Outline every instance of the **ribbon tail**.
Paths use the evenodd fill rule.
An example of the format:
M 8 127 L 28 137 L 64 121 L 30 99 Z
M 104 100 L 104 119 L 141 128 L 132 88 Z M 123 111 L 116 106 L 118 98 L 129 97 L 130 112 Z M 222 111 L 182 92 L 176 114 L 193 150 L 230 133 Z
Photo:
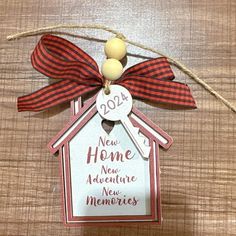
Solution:
M 177 108 L 185 108 L 194 109 L 196 108 L 196 104 L 189 87 L 185 84 L 168 80 L 164 80 L 150 77 L 138 76 L 134 75 L 132 76 L 128 76 L 123 80 L 118 83 L 127 88 L 134 97 L 143 100 L 145 100 L 151 103 L 160 104 L 158 103 L 171 105 Z
M 27 95 L 19 97 L 17 101 L 17 105 L 18 109 L 19 112 L 26 111 L 41 111 L 57 105 L 71 100 L 74 98 L 78 97 L 90 92 L 97 90 L 98 88 L 97 86 L 93 86 L 93 87 L 86 85 L 79 84 L 73 81 L 69 80 L 64 80 L 57 82 L 47 86 L 39 90 Z

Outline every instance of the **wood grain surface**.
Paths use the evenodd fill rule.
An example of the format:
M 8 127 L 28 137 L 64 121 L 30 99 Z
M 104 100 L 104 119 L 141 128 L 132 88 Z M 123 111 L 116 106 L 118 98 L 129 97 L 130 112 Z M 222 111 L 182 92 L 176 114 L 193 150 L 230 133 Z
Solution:
M 122 0 L 118 1 L 78 0 L 0 0 L 0 143 L 0 235 L 44 235 L 51 236 L 58 235 L 131 236 L 178 235 L 182 236 L 201 235 L 236 235 L 236 115 L 185 75 L 175 69 L 177 80 L 188 83 L 198 104 L 198 110 L 166 110 L 150 106 L 142 102 L 136 102 L 136 106 L 174 138 L 174 145 L 166 152 L 161 149 L 161 180 L 163 216 L 164 220 L 162 226 L 148 225 L 139 225 L 132 227 L 97 227 L 66 228 L 61 221 L 61 202 L 59 168 L 58 160 L 49 153 L 46 146 L 49 141 L 63 126 L 68 121 L 70 113 L 68 105 L 62 105 L 41 113 L 18 113 L 16 107 L 16 98 L 46 85 L 50 82 L 45 76 L 35 71 L 30 64 L 30 55 L 39 38 L 35 36 L 9 42 L 5 41 L 7 35 L 24 30 L 61 23 L 93 23 L 107 25 L 121 31 L 130 39 L 159 49 L 185 63 L 203 79 L 236 106 L 236 84 L 235 80 L 236 70 L 236 0 Z M 100 65 L 104 58 L 103 43 L 67 37 L 94 57 Z M 134 55 L 155 57 L 151 53 L 129 46 L 128 66 L 144 60 Z M 94 37 L 100 39 L 107 39 L 112 35 L 100 31 L 82 30 L 70 32 Z

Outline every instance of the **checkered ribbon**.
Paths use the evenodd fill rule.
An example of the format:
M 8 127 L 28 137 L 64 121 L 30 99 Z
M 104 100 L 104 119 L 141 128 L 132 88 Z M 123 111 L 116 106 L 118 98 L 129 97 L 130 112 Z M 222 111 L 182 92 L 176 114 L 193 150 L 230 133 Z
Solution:
M 49 85 L 33 93 L 18 98 L 18 111 L 40 111 L 71 100 L 77 97 L 87 94 L 96 92 L 104 86 L 104 78 L 100 73 L 96 62 L 89 55 L 72 43 L 60 37 L 49 35 L 45 35 L 40 40 L 33 52 L 31 58 L 33 67 L 40 72 L 48 77 L 59 80 L 59 81 Z M 166 58 L 162 57 L 145 61 L 128 68 L 123 74 L 119 80 L 114 83 L 124 86 L 129 90 L 133 97 L 153 103 L 159 103 L 168 104 L 184 108 L 197 108 L 189 87 L 185 84 L 173 81 L 174 75 Z

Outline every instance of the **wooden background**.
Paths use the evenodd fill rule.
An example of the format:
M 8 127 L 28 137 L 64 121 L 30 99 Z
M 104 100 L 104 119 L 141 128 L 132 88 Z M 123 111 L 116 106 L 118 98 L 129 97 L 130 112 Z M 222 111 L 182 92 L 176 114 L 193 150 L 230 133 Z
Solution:
M 175 141 L 169 152 L 161 151 L 161 175 L 163 214 L 164 221 L 162 226 L 147 226 L 99 228 L 92 227 L 66 228 L 61 221 L 60 182 L 58 160 L 49 153 L 46 146 L 49 141 L 63 126 L 68 120 L 70 112 L 67 104 L 39 113 L 16 113 L 16 97 L 29 93 L 48 84 L 48 79 L 34 70 L 30 63 L 30 55 L 40 36 L 30 37 L 10 42 L 6 42 L 6 36 L 16 32 L 59 23 L 94 23 L 107 25 L 121 31 L 130 39 L 159 49 L 183 62 L 191 68 L 203 79 L 236 106 L 236 84 L 235 80 L 236 68 L 236 0 L 122 0 L 118 1 L 80 0 L 0 0 L 0 143 L 0 235 L 50 235 L 120 236 L 187 235 L 236 235 L 236 116 L 216 99 L 180 72 L 175 69 L 177 80 L 189 83 L 198 104 L 198 110 L 166 110 L 153 107 L 141 102 L 136 102 L 136 106 L 171 135 Z M 99 65 L 104 58 L 103 43 L 92 42 L 82 39 L 69 38 L 97 60 Z M 101 39 L 106 39 L 112 35 L 100 31 L 80 30 L 71 32 L 88 35 Z M 151 53 L 129 46 L 129 53 L 155 57 Z M 128 66 L 140 61 L 140 58 L 129 56 Z

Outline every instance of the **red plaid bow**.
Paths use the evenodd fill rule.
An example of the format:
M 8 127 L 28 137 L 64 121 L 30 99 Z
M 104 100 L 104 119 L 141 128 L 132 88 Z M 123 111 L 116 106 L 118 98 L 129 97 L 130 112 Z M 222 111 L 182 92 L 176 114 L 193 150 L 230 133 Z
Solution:
M 72 43 L 62 38 L 51 35 L 45 35 L 40 40 L 32 54 L 31 59 L 33 67 L 44 75 L 54 79 L 61 79 L 59 81 L 30 94 L 18 98 L 18 111 L 40 111 L 73 99 L 88 93 L 96 92 L 103 87 L 104 81 L 103 77 L 100 73 L 96 62 L 89 55 Z M 195 102 L 187 85 L 177 82 L 173 82 L 174 75 L 166 58 L 162 57 L 145 61 L 135 65 L 127 69 L 116 83 L 127 88 L 134 97 L 154 103 L 162 103 L 175 105 L 190 108 L 196 108 Z

